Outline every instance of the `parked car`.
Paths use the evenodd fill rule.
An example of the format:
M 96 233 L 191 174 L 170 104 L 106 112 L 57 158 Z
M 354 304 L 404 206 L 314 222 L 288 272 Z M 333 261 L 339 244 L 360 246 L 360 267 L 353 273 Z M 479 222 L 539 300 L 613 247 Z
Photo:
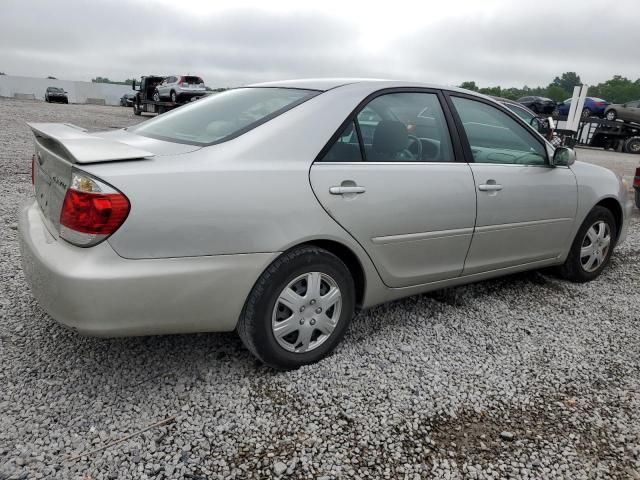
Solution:
M 640 123 L 640 100 L 633 101 L 622 104 L 612 104 L 605 108 L 605 119 L 612 121 L 617 120 L 617 119 L 630 122 L 636 122 Z
M 183 76 L 170 76 L 165 78 L 156 88 L 153 97 L 154 101 L 161 101 L 167 99 L 174 103 L 188 101 L 196 97 L 204 96 L 207 92 L 204 82 L 199 76 L 181 75 Z
M 45 101 L 50 103 L 52 102 L 56 102 L 68 104 L 68 99 L 66 91 L 59 87 L 47 87 L 45 94 Z
M 562 277 L 578 282 L 592 281 L 605 269 L 615 246 L 626 238 L 631 203 L 624 183 L 609 169 L 575 161 L 575 151 L 563 147 L 555 149 L 515 114 L 489 98 L 460 89 L 405 82 L 324 79 L 275 82 L 234 89 L 213 95 L 127 129 L 88 134 L 66 124 L 30 123 L 35 136 L 34 174 L 35 196 L 19 212 L 19 227 L 23 268 L 36 298 L 52 317 L 81 333 L 105 336 L 236 330 L 249 351 L 268 365 L 286 370 L 319 360 L 336 348 L 356 310 L 410 295 L 541 267 L 557 266 Z M 373 134 L 362 134 L 361 117 Z
M 603 118 L 606 107 L 610 104 L 607 101 L 599 98 L 591 97 L 586 97 L 584 106 L 581 113 L 581 118 L 583 119 L 594 116 Z M 558 104 L 556 114 L 560 116 L 567 116 L 570 109 L 572 99 L 570 98 Z
M 133 106 L 136 94 L 133 92 L 129 93 L 125 93 L 120 99 L 120 106 L 131 107 Z
M 545 97 L 535 96 L 528 96 L 520 98 L 517 102 L 525 106 L 537 114 L 552 114 L 556 107 L 556 102 L 550 99 Z

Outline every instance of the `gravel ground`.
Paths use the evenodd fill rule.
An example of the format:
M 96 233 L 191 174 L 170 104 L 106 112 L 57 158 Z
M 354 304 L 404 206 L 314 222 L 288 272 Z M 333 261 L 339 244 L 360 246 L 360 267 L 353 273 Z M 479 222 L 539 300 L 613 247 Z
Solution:
M 21 271 L 16 226 L 16 206 L 31 194 L 29 167 L 32 145 L 25 121 L 67 121 L 89 128 L 120 127 L 140 121 L 124 108 L 49 104 L 0 98 L 0 479 L 53 478 L 75 479 L 362 478 L 489 478 L 640 479 L 640 220 L 635 216 L 627 243 L 618 249 L 610 266 L 598 281 L 582 285 L 570 284 L 538 271 L 410 298 L 358 314 L 340 348 L 320 364 L 278 374 L 257 364 L 232 333 L 114 339 L 83 338 L 59 326 L 41 310 L 30 294 Z M 589 151 L 603 162 L 619 154 Z M 133 435 L 128 439 L 107 447 L 111 442 Z M 166 419 L 165 424 L 143 430 Z

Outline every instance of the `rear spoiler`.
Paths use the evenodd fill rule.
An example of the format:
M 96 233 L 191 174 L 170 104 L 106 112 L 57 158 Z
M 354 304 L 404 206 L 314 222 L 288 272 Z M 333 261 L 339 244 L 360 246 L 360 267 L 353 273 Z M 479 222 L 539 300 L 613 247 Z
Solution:
M 32 130 L 37 139 L 42 138 L 55 142 L 68 156 L 67 160 L 72 163 L 85 164 L 114 161 L 141 159 L 153 157 L 153 153 L 130 146 L 124 143 L 89 135 L 86 130 L 71 124 L 57 123 L 26 123 Z

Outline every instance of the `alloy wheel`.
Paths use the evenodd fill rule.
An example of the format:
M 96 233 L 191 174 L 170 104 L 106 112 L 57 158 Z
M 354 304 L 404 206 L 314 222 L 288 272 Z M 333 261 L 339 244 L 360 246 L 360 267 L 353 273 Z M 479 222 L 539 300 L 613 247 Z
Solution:
M 319 347 L 329 338 L 336 327 L 340 318 L 342 303 L 342 295 L 337 283 L 332 277 L 325 273 L 319 272 L 310 272 L 298 276 L 288 283 L 279 295 L 275 303 L 272 315 L 272 332 L 278 344 L 287 351 L 298 353 L 303 353 L 311 351 Z
M 611 233 L 609 225 L 605 222 L 601 220 L 593 224 L 587 231 L 583 240 L 580 253 L 580 262 L 584 270 L 590 273 L 595 271 L 602 266 L 607 257 L 611 244 Z

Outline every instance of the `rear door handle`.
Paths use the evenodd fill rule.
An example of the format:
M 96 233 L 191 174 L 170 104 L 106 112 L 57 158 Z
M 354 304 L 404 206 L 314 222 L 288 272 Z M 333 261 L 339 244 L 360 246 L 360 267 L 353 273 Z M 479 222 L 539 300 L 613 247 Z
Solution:
M 355 194 L 360 194 L 366 191 L 364 187 L 360 186 L 333 186 L 329 188 L 329 192 L 334 195 Z
M 478 190 L 483 191 L 493 192 L 494 191 L 499 191 L 503 189 L 503 186 L 499 184 L 482 184 L 478 185 Z

